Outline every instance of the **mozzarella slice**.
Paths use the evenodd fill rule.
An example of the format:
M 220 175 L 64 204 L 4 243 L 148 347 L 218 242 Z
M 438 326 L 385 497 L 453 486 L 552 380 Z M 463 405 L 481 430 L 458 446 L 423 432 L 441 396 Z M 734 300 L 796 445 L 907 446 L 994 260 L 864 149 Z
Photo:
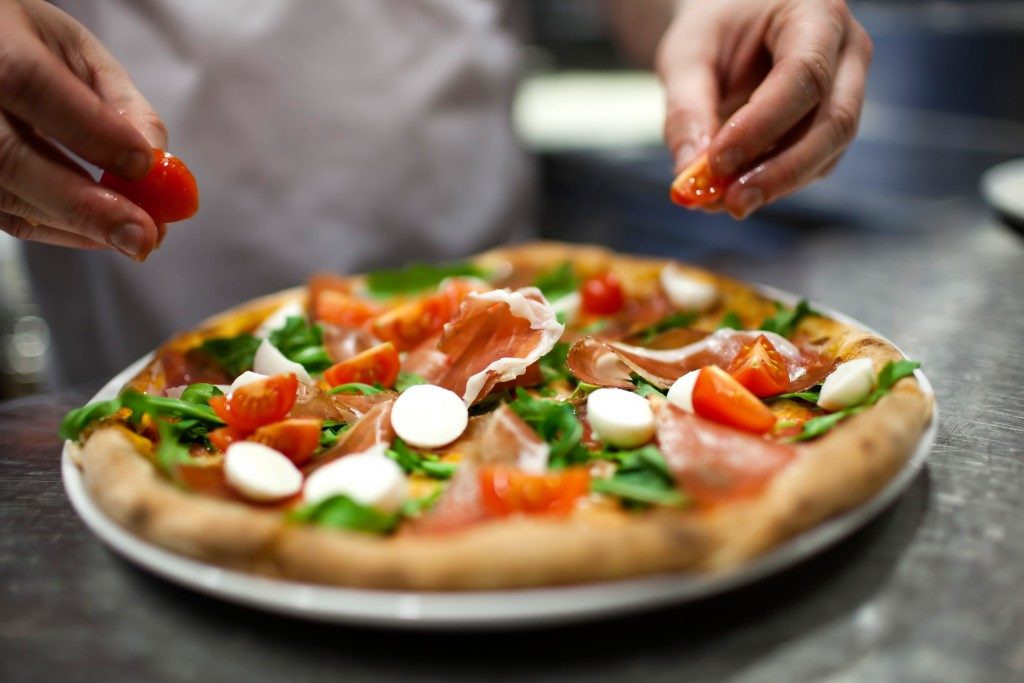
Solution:
M 267 376 L 294 373 L 299 381 L 309 385 L 314 383 L 311 377 L 302 365 L 290 360 L 266 339 L 263 339 L 255 355 L 253 365 L 253 372 Z
M 290 317 L 300 317 L 305 318 L 305 307 L 298 301 L 292 301 L 283 305 L 271 313 L 253 333 L 258 338 L 263 338 L 275 331 L 284 327 Z
M 607 444 L 624 448 L 632 448 L 645 444 L 653 438 L 655 431 L 655 418 L 649 402 L 644 398 L 632 392 L 616 388 L 600 388 L 589 394 L 587 402 L 587 416 L 593 431 L 599 439 Z
M 249 371 L 245 371 L 238 377 L 232 383 L 226 393 L 229 394 L 241 387 L 254 382 L 267 378 L 268 376 L 260 373 Z
M 693 389 L 701 369 L 697 369 L 689 372 L 678 378 L 669 389 L 667 393 L 667 398 L 670 403 L 687 412 L 691 413 L 695 412 L 693 407 L 692 400 Z
M 550 303 L 551 309 L 557 316 L 561 315 L 561 320 L 570 325 L 574 323 L 579 315 L 581 304 L 581 294 L 577 291 L 558 298 Z
M 345 456 L 314 471 L 307 480 L 303 492 L 306 503 L 314 504 L 336 495 L 344 495 L 363 505 L 374 507 L 384 512 L 395 512 L 407 497 L 407 482 L 404 472 L 396 463 L 384 454 L 387 444 L 378 444 L 363 452 Z
M 703 311 L 712 307 L 717 300 L 718 294 L 715 284 L 693 276 L 670 264 L 661 269 L 660 278 L 662 287 L 671 302 L 679 308 L 690 311 Z
M 835 411 L 858 404 L 865 399 L 874 387 L 876 378 L 872 361 L 867 358 L 860 358 L 839 364 L 825 380 L 822 386 L 818 401 L 818 405 L 826 410 Z
M 423 448 L 436 448 L 452 442 L 462 434 L 468 423 L 468 408 L 461 398 L 452 391 L 433 385 L 423 384 L 409 387 L 396 400 L 391 413 L 391 423 L 397 435 L 412 446 Z
M 229 485 L 244 496 L 255 501 L 269 501 L 278 500 L 298 493 L 302 489 L 303 476 L 299 469 L 284 455 L 278 451 L 263 444 L 247 441 L 240 441 L 229 445 L 224 458 L 224 474 Z

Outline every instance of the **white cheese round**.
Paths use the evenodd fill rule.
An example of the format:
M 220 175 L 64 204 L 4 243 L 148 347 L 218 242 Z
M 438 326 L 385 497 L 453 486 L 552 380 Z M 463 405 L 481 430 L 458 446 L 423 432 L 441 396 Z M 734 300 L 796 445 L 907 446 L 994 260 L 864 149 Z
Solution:
M 872 361 L 867 358 L 860 358 L 839 364 L 825 380 L 822 386 L 818 401 L 818 405 L 826 410 L 835 411 L 858 404 L 865 399 L 874 387 L 876 377 Z
M 714 284 L 686 273 L 674 265 L 669 264 L 662 268 L 660 275 L 661 286 L 671 302 L 679 308 L 689 311 L 704 311 L 712 307 L 717 299 L 718 293 Z
M 687 412 L 691 413 L 695 412 L 692 403 L 692 396 L 695 383 L 701 370 L 697 369 L 689 372 L 678 378 L 669 389 L 667 393 L 667 398 L 670 403 Z
M 587 400 L 587 415 L 593 432 L 604 443 L 623 448 L 632 448 L 645 444 L 653 438 L 655 431 L 655 418 L 649 402 L 638 394 L 618 388 L 601 388 L 590 393 Z
M 397 435 L 410 445 L 422 448 L 437 448 L 452 442 L 462 434 L 468 423 L 468 408 L 460 397 L 452 391 L 434 385 L 424 384 L 409 387 L 396 400 L 391 413 L 391 423 Z
M 255 501 L 272 501 L 281 499 L 298 493 L 302 487 L 303 476 L 299 469 L 284 455 L 278 451 L 265 445 L 248 441 L 240 441 L 229 445 L 224 458 L 224 474 L 229 485 L 244 496 Z
M 254 382 L 265 379 L 269 376 L 260 373 L 249 371 L 245 371 L 234 380 L 226 393 L 229 394 L 241 387 Z
M 263 339 L 255 355 L 253 365 L 253 372 L 268 376 L 283 374 L 295 374 L 299 381 L 309 385 L 314 383 L 310 375 L 302 365 L 290 360 L 266 339 Z
M 393 512 L 399 509 L 407 495 L 407 482 L 404 472 L 396 463 L 384 454 L 385 444 L 379 444 L 364 452 L 345 456 L 314 471 L 307 480 L 303 492 L 306 503 L 314 504 L 336 495 L 344 495 L 361 504 L 379 509 L 384 512 Z

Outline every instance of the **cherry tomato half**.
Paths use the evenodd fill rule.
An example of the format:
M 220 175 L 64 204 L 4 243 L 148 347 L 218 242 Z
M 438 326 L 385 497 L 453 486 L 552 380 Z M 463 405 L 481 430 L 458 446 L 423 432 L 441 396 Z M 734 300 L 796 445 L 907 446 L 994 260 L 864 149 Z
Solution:
M 593 315 L 612 315 L 621 310 L 625 302 L 625 297 L 623 289 L 619 280 L 615 274 L 610 272 L 606 272 L 586 279 L 581 286 L 581 307 L 584 312 Z
M 705 153 L 700 156 L 677 176 L 670 187 L 670 198 L 675 203 L 688 208 L 707 206 L 713 204 L 721 199 L 731 180 L 712 176 L 707 154 Z
M 394 386 L 400 367 L 400 361 L 398 352 L 392 342 L 383 342 L 327 369 L 323 375 L 325 381 L 333 387 L 352 382 L 357 382 L 372 385 L 378 383 L 386 387 Z
M 302 465 L 310 459 L 319 445 L 321 423 L 318 419 L 300 418 L 291 418 L 260 427 L 250 436 L 248 440 L 264 444 L 282 453 L 297 465 Z
M 576 501 L 589 492 L 590 476 L 586 468 L 578 467 L 537 475 L 528 474 L 517 468 L 506 466 L 485 467 L 478 474 L 483 506 L 490 515 L 502 517 L 517 513 L 565 515 L 572 511 Z
M 154 163 L 149 172 L 140 180 L 127 180 L 105 171 L 99 179 L 100 184 L 119 193 L 147 212 L 155 223 L 161 224 L 185 220 L 193 216 L 198 211 L 198 191 L 195 178 L 183 162 L 175 156 L 160 149 L 153 149 Z
M 359 327 L 380 314 L 380 309 L 374 304 L 347 293 L 331 290 L 322 290 L 315 299 L 313 314 L 315 319 L 343 327 Z
M 784 392 L 790 385 L 788 371 L 782 356 L 768 338 L 762 334 L 745 346 L 726 371 L 756 396 L 761 397 L 771 396 Z
M 207 435 L 208 440 L 221 452 L 225 452 L 232 443 L 245 439 L 245 434 L 229 426 L 225 426 L 210 431 Z
M 229 397 L 220 395 L 211 398 L 210 405 L 218 416 L 237 431 L 248 435 L 261 426 L 281 420 L 288 414 L 296 399 L 298 383 L 295 374 L 274 376 L 244 385 L 233 391 Z
M 371 329 L 378 338 L 392 342 L 399 351 L 411 350 L 428 338 L 440 332 L 444 325 L 451 319 L 455 312 L 452 300 L 445 291 L 403 304 L 375 318 L 371 324 Z
M 714 421 L 746 431 L 762 434 L 771 430 L 776 422 L 776 416 L 767 406 L 729 374 L 716 366 L 707 366 L 701 370 L 694 385 L 692 396 L 692 404 L 696 414 Z

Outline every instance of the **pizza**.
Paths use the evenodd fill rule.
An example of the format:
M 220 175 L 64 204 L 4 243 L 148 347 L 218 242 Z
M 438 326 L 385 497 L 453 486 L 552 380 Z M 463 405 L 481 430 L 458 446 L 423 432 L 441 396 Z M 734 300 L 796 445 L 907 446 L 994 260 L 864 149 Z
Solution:
M 747 284 L 674 261 L 618 254 L 596 247 L 545 242 L 496 249 L 456 264 L 420 265 L 359 275 L 316 274 L 307 285 L 246 303 L 168 341 L 116 397 L 70 411 L 61 426 L 92 499 L 115 521 L 146 541 L 215 565 L 304 582 L 399 590 L 474 590 L 578 583 L 670 572 L 722 572 L 740 567 L 796 535 L 870 499 L 906 463 L 931 417 L 931 401 L 913 376 L 916 365 L 884 339 L 815 311 L 807 302 L 786 306 Z

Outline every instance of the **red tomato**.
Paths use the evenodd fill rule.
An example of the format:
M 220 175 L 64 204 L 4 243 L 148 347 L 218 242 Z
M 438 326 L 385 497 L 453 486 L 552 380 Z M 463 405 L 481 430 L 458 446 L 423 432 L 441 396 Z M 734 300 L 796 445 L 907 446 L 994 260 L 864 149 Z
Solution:
M 746 388 L 759 397 L 771 396 L 784 392 L 790 385 L 788 371 L 782 356 L 764 334 L 745 346 L 726 371 Z
M 767 406 L 729 374 L 716 366 L 707 366 L 701 370 L 694 385 L 692 396 L 693 409 L 696 414 L 714 421 L 743 430 L 760 434 L 770 431 L 776 423 L 776 416 Z
M 612 315 L 621 310 L 625 302 L 625 296 L 619 279 L 612 272 L 606 272 L 586 279 L 581 286 L 582 310 L 586 313 L 594 315 Z
M 323 375 L 325 381 L 332 387 L 352 382 L 358 382 L 372 385 L 378 383 L 386 387 L 391 387 L 396 380 L 400 367 L 400 361 L 398 352 L 392 342 L 383 342 L 327 369 Z
M 321 423 L 319 419 L 299 418 L 284 420 L 260 427 L 250 436 L 248 440 L 264 444 L 282 453 L 298 466 L 307 462 L 319 445 Z
M 343 292 L 331 290 L 322 290 L 315 299 L 313 314 L 315 319 L 343 327 L 359 327 L 379 314 L 380 310 L 376 305 L 349 294 Z
M 225 426 L 217 429 L 211 430 L 206 436 L 214 446 L 221 452 L 225 452 L 230 444 L 245 439 L 245 434 L 229 426 Z
M 198 211 L 198 192 L 196 180 L 183 162 L 173 155 L 159 149 L 153 149 L 154 163 L 149 172 L 140 180 L 126 180 L 108 172 L 104 172 L 99 179 L 100 184 L 121 194 L 147 212 L 155 223 L 161 224 L 184 220 L 193 216 Z
M 492 516 L 507 516 L 515 513 L 565 515 L 571 512 L 576 501 L 589 492 L 590 476 L 586 468 L 579 467 L 538 475 L 528 474 L 517 468 L 506 466 L 484 467 L 478 475 L 482 502 L 485 509 Z
M 445 291 L 435 294 L 401 305 L 375 318 L 371 324 L 371 330 L 380 339 L 392 342 L 397 350 L 404 351 L 413 349 L 426 339 L 438 333 L 453 316 L 456 310 L 451 297 Z
M 296 399 L 298 383 L 294 374 L 278 375 L 244 385 L 233 391 L 230 397 L 219 395 L 211 398 L 210 405 L 218 416 L 237 431 L 247 435 L 261 426 L 281 420 L 288 414 Z
M 731 181 L 727 179 L 712 177 L 707 155 L 705 152 L 675 178 L 671 186 L 670 197 L 672 201 L 687 208 L 708 206 L 720 200 Z

